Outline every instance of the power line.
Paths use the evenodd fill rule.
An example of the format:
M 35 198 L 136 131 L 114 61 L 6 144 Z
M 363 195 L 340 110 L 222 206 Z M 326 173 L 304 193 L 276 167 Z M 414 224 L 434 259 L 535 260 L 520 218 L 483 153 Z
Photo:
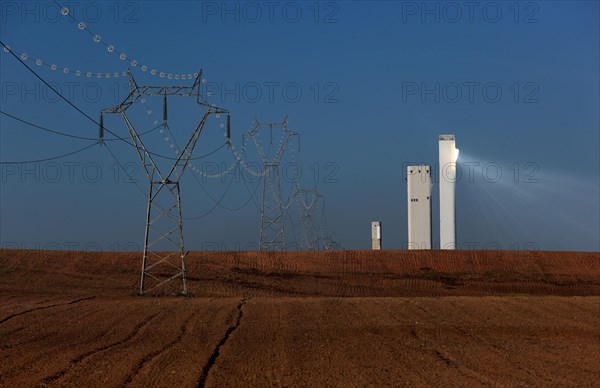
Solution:
M 3 114 L 15 120 L 39 129 L 45 131 L 58 135 L 68 137 L 85 140 L 93 140 L 97 141 L 97 138 L 93 138 L 74 135 L 50 129 L 33 123 L 8 113 L 0 110 L 0 114 Z M 205 158 L 212 155 L 220 150 L 228 144 L 225 142 L 214 150 L 206 154 L 193 158 L 194 160 L 197 159 Z M 164 125 L 163 124 L 160 124 L 144 132 L 140 132 L 140 136 L 153 132 Z M 114 141 L 120 139 L 114 138 L 108 138 L 103 141 Z
M 241 206 L 237 208 L 229 208 L 222 205 L 222 202 L 229 190 L 233 180 L 229 184 L 219 200 L 214 199 L 204 188 L 198 180 L 198 179 L 194 174 L 194 176 L 200 185 L 202 189 L 209 197 L 215 204 L 206 212 L 198 216 L 190 217 L 183 217 L 183 219 L 189 220 L 193 220 L 202 218 L 213 212 L 216 208 L 218 206 L 231 211 L 239 210 L 245 207 L 253 197 L 255 194 L 256 188 L 248 200 Z M 136 186 L 139 191 L 145 196 L 147 195 L 137 182 L 127 171 L 120 162 L 116 156 L 107 144 L 106 148 L 119 167 Z M 219 149 L 223 147 L 222 145 Z
M 58 135 L 77 139 L 86 140 L 99 140 L 98 138 L 94 138 L 75 135 L 63 132 L 50 129 L 28 121 L 8 113 L 0 110 L 0 114 L 5 115 L 15 120 L 25 124 L 44 131 Z M 156 126 L 152 128 L 147 131 L 140 133 L 140 136 L 150 133 L 154 131 L 162 126 L 162 124 Z M 103 141 L 109 141 L 120 140 L 115 138 L 108 138 Z
M 252 193 L 248 189 L 249 196 L 248 200 L 240 206 L 232 208 L 224 205 L 223 206 L 222 202 L 230 186 L 233 181 L 233 178 L 227 187 L 225 192 L 218 201 L 204 188 L 204 187 L 196 175 L 193 175 L 202 190 L 215 204 L 212 209 L 208 212 L 202 215 L 194 217 L 184 217 L 184 219 L 198 219 L 203 217 L 207 215 L 218 206 L 226 210 L 231 211 L 235 211 L 240 210 L 246 207 L 254 198 L 259 185 L 260 185 L 260 178 Z M 242 179 L 246 185 L 246 181 L 244 178 L 242 173 Z
M 233 180 L 231 180 L 226 188 L 226 189 L 219 200 L 215 201 L 213 197 L 209 195 L 209 197 L 216 203 L 212 206 L 213 207 L 203 214 L 193 217 L 181 217 L 184 219 L 189 220 L 193 220 L 202 218 L 206 216 L 216 209 L 217 205 L 222 207 L 221 203 L 224 199 L 228 192 L 233 182 Z
M 111 155 L 119 167 L 127 176 L 130 180 L 132 182 L 136 185 L 137 189 L 143 194 L 141 195 L 147 196 L 147 193 L 141 188 L 137 182 L 127 171 L 122 165 L 114 153 L 113 153 L 108 144 L 107 144 L 105 148 Z
M 38 160 L 18 161 L 6 161 L 0 162 L 0 164 L 4 165 L 5 164 L 24 164 L 31 163 L 42 162 L 59 159 L 62 158 L 76 154 L 84 151 L 99 143 L 99 141 L 97 141 L 85 147 L 66 154 L 61 155 Z
M 24 52 L 21 52 L 10 46 L 10 50 L 15 52 L 18 56 L 25 60 L 33 62 L 38 66 L 44 66 L 54 72 L 58 70 L 63 70 L 58 72 L 59 74 L 70 75 L 74 75 L 77 77 L 85 78 L 109 79 L 112 77 L 117 78 L 120 76 L 127 77 L 127 72 L 122 70 L 113 72 L 82 71 L 78 70 L 72 71 L 67 67 L 59 66 L 54 63 L 49 62 L 45 61 L 38 57 L 36 58 L 33 57 Z
M 128 58 L 128 54 L 119 50 L 112 44 L 103 39 L 100 35 L 90 30 L 84 22 L 76 18 L 68 7 L 63 6 L 55 0 L 51 0 L 59 7 L 61 16 L 68 17 L 80 31 L 85 31 L 92 37 L 94 42 L 103 44 L 106 48 L 108 53 L 111 55 L 117 55 L 120 60 L 123 61 L 127 60 L 133 68 L 138 67 L 138 60 L 130 58 Z M 149 74 L 156 77 L 171 79 L 175 78 L 175 80 L 182 79 L 194 79 L 199 73 L 187 74 L 173 74 L 164 72 L 148 66 L 140 64 L 139 68 L 143 72 L 148 71 Z M 110 72 L 106 74 L 110 76 Z
M 0 41 L 0 43 L 3 47 L 7 49 L 9 53 L 13 56 L 33 74 L 48 87 L 58 95 L 62 99 L 68 104 L 84 116 L 97 125 L 99 125 L 99 123 L 75 105 L 60 93 L 39 75 L 10 49 L 4 42 Z M 118 136 L 106 129 L 110 133 L 118 137 Z M 124 140 L 126 139 L 120 138 Z
M 250 198 L 257 209 L 258 211 L 262 211 L 259 205 L 255 195 L 260 184 L 261 179 L 265 176 L 263 176 L 259 177 L 259 180 L 256 185 L 253 192 L 251 193 L 249 189 L 246 181 L 243 176 L 243 172 L 239 172 L 242 174 L 242 180 L 246 189 L 246 191 L 250 194 Z
M 101 124 L 98 122 L 70 101 L 53 87 L 35 71 L 29 66 L 20 58 L 2 41 L 0 41 L 0 44 L 14 57 L 24 66 L 37 78 L 42 82 L 58 96 L 68 104 L 84 116 L 89 120 L 98 126 Z M 116 140 L 119 140 L 141 151 L 145 151 L 144 150 L 107 128 L 103 126 L 104 130 L 114 136 L 115 136 Z M 174 158 L 148 151 L 147 152 L 151 155 L 170 160 L 178 160 L 178 158 Z M 194 160 L 202 157 L 197 157 L 195 158 L 190 158 L 190 160 Z

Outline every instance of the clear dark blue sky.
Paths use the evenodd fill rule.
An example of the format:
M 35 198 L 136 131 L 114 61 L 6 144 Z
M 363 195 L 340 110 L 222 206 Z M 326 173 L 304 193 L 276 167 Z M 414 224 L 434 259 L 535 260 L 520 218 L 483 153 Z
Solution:
M 242 132 L 251 127 L 253 115 L 266 122 L 289 118 L 290 128 L 301 134 L 302 185 L 316 186 L 326 196 L 328 229 L 345 248 L 367 249 L 370 245 L 370 220 L 383 221 L 384 248 L 401 248 L 406 239 L 406 188 L 402 171 L 409 162 L 437 163 L 437 135 L 455 133 L 463 174 L 457 185 L 457 227 L 459 244 L 465 247 L 515 249 L 600 250 L 599 2 L 595 1 L 483 2 L 322 2 L 66 2 L 71 14 L 129 58 L 123 61 L 67 17 L 58 17 L 58 8 L 51 2 L 2 1 L 0 39 L 18 52 L 57 66 L 56 72 L 27 58 L 26 63 L 69 96 L 70 100 L 93 118 L 125 97 L 127 79 L 76 77 L 75 70 L 117 73 L 130 67 L 140 84 L 170 84 L 191 82 L 152 76 L 149 71 L 188 75 L 203 67 L 213 102 L 232 111 L 233 142 L 239 146 Z M 2 165 L 0 239 L 4 246 L 102 248 L 141 249 L 146 201 L 134 184 L 125 181 L 105 147 L 95 146 L 84 152 L 51 162 Z M 219 200 L 230 180 L 204 182 L 202 188 L 189 170 L 183 182 L 183 208 L 185 216 L 202 218 L 184 221 L 186 242 L 189 249 L 251 247 L 258 239 L 259 213 L 242 180 L 233 182 L 222 203 L 227 208 L 246 206 L 236 212 L 217 207 L 209 196 Z M 8 53 L 1 52 L 1 110 L 49 128 L 83 136 L 96 137 L 99 128 L 58 98 Z M 2 162 L 41 159 L 83 148 L 91 141 L 66 138 L 43 132 L 1 115 L 0 158 Z M 217 148 L 224 141 L 218 119 L 210 119 L 195 154 L 199 156 Z M 197 117 L 171 102 L 178 140 Z M 132 148 L 114 141 L 110 146 L 122 163 L 138 162 Z M 147 136 L 157 152 L 173 152 L 157 131 Z M 204 160 L 227 165 L 234 159 L 225 148 Z M 141 107 L 133 118 L 142 130 L 152 128 L 152 121 Z M 118 117 L 110 117 L 106 125 L 126 137 L 126 129 Z M 148 99 L 148 105 L 160 121 L 162 101 Z M 143 191 L 148 187 L 143 173 L 130 166 Z M 434 237 L 438 235 L 437 206 L 434 200 Z M 281 185 L 286 194 L 292 185 L 286 178 Z

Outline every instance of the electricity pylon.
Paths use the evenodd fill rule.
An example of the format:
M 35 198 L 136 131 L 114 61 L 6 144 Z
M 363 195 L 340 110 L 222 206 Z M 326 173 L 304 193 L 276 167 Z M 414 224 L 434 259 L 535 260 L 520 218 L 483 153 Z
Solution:
M 253 128 L 248 131 L 244 136 L 252 137 L 263 165 L 264 182 L 263 180 L 263 197 L 261 213 L 261 221 L 259 243 L 259 250 L 285 250 L 285 232 L 284 228 L 285 222 L 284 210 L 281 195 L 279 163 L 292 136 L 297 136 L 297 132 L 291 131 L 288 127 L 287 115 L 282 122 L 262 124 L 255 119 Z M 283 133 L 276 151 L 272 157 L 269 151 L 273 143 L 273 129 L 280 129 Z M 269 129 L 269 148 L 265 151 L 262 143 L 259 138 L 259 131 L 262 129 Z
M 188 295 L 181 203 L 180 190 L 180 180 L 186 168 L 209 115 L 227 113 L 228 117 L 227 138 L 230 139 L 229 114 L 227 110 L 208 104 L 202 95 L 201 84 L 202 71 L 200 71 L 191 86 L 138 86 L 130 71 L 130 93 L 118 106 L 101 110 L 100 127 L 100 137 L 103 138 L 103 113 L 111 114 L 120 113 L 123 119 L 149 181 L 149 186 L 143 258 L 139 292 L 141 295 L 153 293 L 158 289 L 165 293 L 167 283 L 178 278 L 182 281 L 180 294 Z M 160 169 L 154 158 L 158 155 L 148 150 L 126 112 L 139 98 L 143 100 L 144 96 L 162 96 L 164 101 L 163 110 L 163 124 L 167 129 L 167 96 L 195 97 L 196 103 L 205 109 L 200 121 L 192 132 L 184 146 L 171 161 L 167 169 Z
M 325 197 L 319 193 L 315 187 L 311 189 L 301 188 L 297 187 L 290 197 L 290 203 L 295 202 L 297 206 L 300 218 L 299 223 L 301 228 L 300 245 L 303 250 L 332 250 L 339 249 L 339 244 L 334 241 L 327 229 L 325 203 Z

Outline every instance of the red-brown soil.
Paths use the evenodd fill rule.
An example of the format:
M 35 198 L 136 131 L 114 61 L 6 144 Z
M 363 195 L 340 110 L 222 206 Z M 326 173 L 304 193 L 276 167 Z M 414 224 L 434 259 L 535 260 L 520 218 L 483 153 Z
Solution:
M 141 259 L 140 253 L 106 253 L 0 250 L 0 386 L 246 386 L 488 386 L 548 386 L 599 387 L 600 372 L 600 253 L 562 252 L 458 251 L 366 251 L 269 253 L 241 252 L 191 253 L 188 259 L 191 297 L 135 297 Z
M 187 262 L 190 292 L 197 296 L 332 296 L 336 297 L 486 295 L 515 294 L 540 295 L 600 295 L 600 253 L 520 251 L 335 251 L 331 252 L 193 252 L 188 255 Z M 139 286 L 141 253 L 114 253 L 0 250 L 0 290 L 9 293 L 13 290 L 23 293 L 124 296 L 135 292 Z

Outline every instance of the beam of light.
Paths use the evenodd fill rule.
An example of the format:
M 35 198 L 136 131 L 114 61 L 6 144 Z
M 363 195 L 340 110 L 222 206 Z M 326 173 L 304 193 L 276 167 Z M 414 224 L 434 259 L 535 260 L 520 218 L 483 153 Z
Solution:
M 455 148 L 454 161 L 455 163 L 458 159 L 459 155 L 459 149 L 457 148 Z
M 484 168 L 489 161 L 463 152 L 461 156 L 461 163 L 457 164 L 459 174 L 457 188 L 463 195 L 457 194 L 457 221 L 466 228 L 458 228 L 458 235 L 462 241 L 497 242 L 505 249 L 513 249 L 514 243 L 534 242 L 542 249 L 598 250 L 600 246 L 600 205 L 597 200 L 600 196 L 600 189 L 597 176 L 576 175 L 573 171 L 549 171 L 540 166 L 538 171 L 533 175 L 523 169 L 524 163 L 517 165 L 510 161 L 493 162 L 501 167 L 502 175 L 499 180 L 486 178 Z M 467 169 L 469 162 L 474 176 L 470 179 Z M 461 221 L 461 214 L 465 214 L 468 219 Z

